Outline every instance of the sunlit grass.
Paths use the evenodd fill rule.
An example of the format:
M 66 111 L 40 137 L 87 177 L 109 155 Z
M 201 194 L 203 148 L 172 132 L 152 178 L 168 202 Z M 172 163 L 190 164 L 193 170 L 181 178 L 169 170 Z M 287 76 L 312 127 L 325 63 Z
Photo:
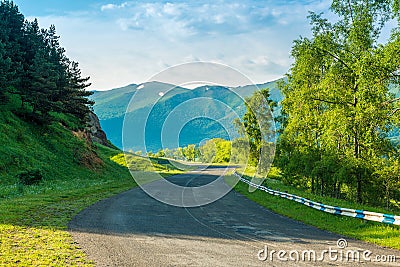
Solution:
M 109 158 L 114 162 L 120 165 L 128 168 L 132 174 L 140 175 L 144 172 L 150 173 L 151 172 L 155 172 L 159 174 L 164 177 L 177 174 L 181 174 L 186 171 L 195 169 L 197 167 L 184 164 L 186 163 L 176 161 L 176 160 L 164 158 L 158 158 L 144 157 L 140 156 L 130 153 L 120 153 Z
M 70 119 L 62 116 L 56 116 L 61 122 L 43 127 L 23 121 L 11 112 L 0 110 L 0 266 L 91 266 L 92 264 L 76 246 L 67 230 L 67 224 L 79 211 L 102 199 L 130 189 L 137 185 L 127 169 L 109 159 L 119 153 L 119 150 L 104 147 L 99 145 L 92 153 L 84 141 L 74 137 L 72 131 L 67 129 L 62 125 L 67 125 L 73 129 L 77 128 Z M 24 186 L 18 183 L 18 173 L 32 168 L 39 169 L 43 174 L 43 179 L 38 185 Z M 96 155 L 99 164 L 91 166 L 82 164 L 84 157 Z
M 120 166 L 111 161 L 107 161 L 107 157 L 112 153 L 120 153 L 115 150 L 105 150 L 100 147 L 98 152 L 105 161 L 105 166 L 102 172 L 92 172 L 86 169 L 76 169 L 74 174 L 70 173 L 71 179 L 57 179 L 45 181 L 38 185 L 26 187 L 19 195 L 12 195 L 0 200 L 0 266 L 93 266 L 92 262 L 87 259 L 85 255 L 74 243 L 71 236 L 67 231 L 67 224 L 79 211 L 100 200 L 137 186 L 126 168 Z M 75 177 L 76 173 L 82 177 Z
M 175 163 L 161 159 L 148 159 L 134 155 L 128 156 L 126 161 L 124 154 L 120 151 L 97 144 L 96 152 L 103 162 L 99 168 L 92 170 L 75 162 L 71 156 L 64 153 L 52 154 L 50 150 L 62 151 L 69 147 L 82 146 L 79 142 L 75 141 L 65 132 L 59 129 L 59 136 L 50 136 L 51 148 L 47 149 L 47 144 L 41 144 L 34 131 L 31 132 L 15 118 L 15 126 L 26 132 L 24 138 L 29 139 L 36 151 L 29 153 L 29 149 L 11 139 L 1 149 L 13 152 L 28 159 L 22 163 L 16 162 L 17 167 L 22 168 L 31 164 L 45 170 L 45 179 L 37 185 L 27 186 L 18 185 L 15 174 L 18 170 L 12 171 L 9 163 L 7 173 L 1 178 L 0 196 L 0 266 L 92 266 L 93 264 L 75 244 L 67 230 L 67 224 L 78 212 L 100 200 L 130 189 L 137 185 L 130 172 L 126 167 L 129 166 L 136 178 L 140 177 L 148 182 L 184 172 L 184 168 L 191 169 L 182 163 Z M 3 129 L 4 135 L 8 134 L 8 130 Z M 43 164 L 36 159 L 42 157 Z M 37 157 L 38 152 L 43 155 Z
M 277 213 L 319 228 L 353 238 L 387 247 L 400 249 L 400 227 L 376 222 L 367 221 L 360 219 L 343 216 L 334 215 L 322 212 L 293 201 L 276 196 L 271 195 L 261 190 L 257 190 L 251 193 L 249 191 L 249 186 L 243 182 L 239 182 L 235 187 L 236 191 L 259 204 Z M 290 186 L 285 185 L 278 180 L 272 179 L 265 179 L 264 185 L 273 189 L 298 195 L 315 201 L 330 205 L 357 209 L 361 209 L 385 213 L 390 211 L 381 208 L 371 207 L 332 198 L 315 195 Z
M 2 224 L 0 227 L 0 255 L 0 265 L 5 266 L 71 266 L 75 265 L 84 266 L 93 266 L 92 262 L 88 261 L 83 253 L 74 243 L 69 233 L 63 230 L 53 229 L 49 229 L 42 227 L 33 227 L 9 225 Z

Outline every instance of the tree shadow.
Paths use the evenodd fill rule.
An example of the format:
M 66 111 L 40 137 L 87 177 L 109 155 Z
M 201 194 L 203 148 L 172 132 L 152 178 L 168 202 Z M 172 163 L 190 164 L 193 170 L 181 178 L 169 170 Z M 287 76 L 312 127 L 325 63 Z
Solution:
M 185 238 L 196 238 L 200 237 L 238 240 L 289 242 L 304 244 L 319 242 L 324 243 L 337 240 L 340 236 L 316 228 L 274 213 L 257 204 L 237 193 L 232 191 L 213 203 L 203 206 L 190 208 L 176 207 L 158 201 L 148 195 L 138 187 L 129 191 L 99 202 L 84 210 L 74 217 L 68 226 L 70 231 L 75 232 L 126 236 L 137 235 L 160 236 L 169 236 Z M 188 185 L 192 187 L 202 186 L 218 179 L 219 175 L 213 174 L 212 170 L 208 173 L 191 173 L 169 177 L 169 181 L 178 185 Z M 212 166 L 211 169 L 225 168 L 223 166 Z

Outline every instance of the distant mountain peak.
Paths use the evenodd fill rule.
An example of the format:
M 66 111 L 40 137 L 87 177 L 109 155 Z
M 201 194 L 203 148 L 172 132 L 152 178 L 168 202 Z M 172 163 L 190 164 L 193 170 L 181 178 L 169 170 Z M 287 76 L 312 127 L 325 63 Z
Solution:
M 277 87 L 277 81 L 268 82 L 263 84 L 241 86 L 237 87 L 230 87 L 204 84 L 193 89 L 177 86 L 157 81 L 152 81 L 132 86 L 128 86 L 108 91 L 97 92 L 90 98 L 96 102 L 94 107 L 95 113 L 99 116 L 101 125 L 109 138 L 118 147 L 122 148 L 122 138 L 121 136 L 123 124 L 125 117 L 128 114 L 136 130 L 138 130 L 147 116 L 145 111 L 153 108 L 156 102 L 155 111 L 160 110 L 153 118 L 155 119 L 155 126 L 162 125 L 162 120 L 173 108 L 186 101 L 198 98 L 200 101 L 193 101 L 191 105 L 183 116 L 190 115 L 193 110 L 199 111 L 202 114 L 219 114 L 221 118 L 229 119 L 231 115 L 227 114 L 216 105 L 201 104 L 200 98 L 214 99 L 218 102 L 224 102 L 228 106 L 234 109 L 242 116 L 246 109 L 238 96 L 243 98 L 252 95 L 255 91 L 263 89 L 267 87 L 271 89 L 271 98 L 278 103 L 283 97 L 280 91 Z M 182 140 L 182 145 L 199 143 L 202 139 L 207 138 L 211 139 L 217 137 L 224 138 L 226 135 L 225 130 L 214 123 L 203 120 L 199 120 L 187 125 L 181 132 L 180 140 Z M 154 135 L 150 135 L 149 140 L 150 146 L 152 150 L 157 151 L 160 147 L 156 131 Z M 133 132 L 138 143 L 131 143 L 129 147 L 138 150 L 142 150 L 140 137 L 138 132 Z M 232 126 L 229 121 L 228 128 Z

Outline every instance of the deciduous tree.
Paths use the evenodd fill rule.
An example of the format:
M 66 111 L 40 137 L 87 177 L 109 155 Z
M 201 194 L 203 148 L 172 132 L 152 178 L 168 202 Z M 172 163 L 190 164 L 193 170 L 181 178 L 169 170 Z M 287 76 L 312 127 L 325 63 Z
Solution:
M 371 159 L 383 157 L 390 146 L 385 136 L 397 121 L 398 100 L 389 90 L 390 84 L 398 84 L 400 64 L 400 39 L 398 28 L 394 30 L 390 39 L 384 44 L 379 43 L 379 37 L 386 22 L 398 15 L 397 1 L 355 0 L 344 1 L 334 0 L 330 8 L 340 19 L 333 24 L 319 14 L 311 13 L 309 17 L 312 25 L 313 38 L 301 38 L 295 41 L 292 52 L 295 62 L 289 73 L 287 85 L 283 89 L 284 94 L 283 109 L 288 116 L 287 124 L 281 139 L 283 143 L 294 148 L 279 153 L 290 161 L 297 160 L 289 154 L 295 151 L 304 155 L 314 155 L 307 160 L 316 164 L 311 164 L 313 171 L 306 173 L 309 177 L 317 174 L 319 181 L 337 185 L 345 181 L 351 187 L 355 186 L 357 202 L 362 202 L 364 194 L 363 188 L 369 184 L 373 170 Z M 351 177 L 339 177 L 336 172 L 331 173 L 332 159 L 338 160 L 352 170 L 344 172 Z

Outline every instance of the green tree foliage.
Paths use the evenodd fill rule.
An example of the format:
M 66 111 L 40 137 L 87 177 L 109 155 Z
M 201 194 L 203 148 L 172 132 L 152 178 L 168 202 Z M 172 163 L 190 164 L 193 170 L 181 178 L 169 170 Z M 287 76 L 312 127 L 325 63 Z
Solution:
M 246 99 L 246 112 L 242 120 L 238 119 L 235 119 L 234 124 L 237 129 L 239 134 L 241 134 L 244 142 L 235 142 L 236 149 L 238 149 L 242 146 L 244 150 L 246 150 L 242 145 L 248 145 L 249 157 L 249 163 L 254 166 L 258 166 L 258 172 L 260 173 L 267 170 L 270 165 L 275 152 L 273 143 L 275 136 L 275 125 L 273 119 L 273 109 L 278 105 L 270 99 L 270 94 L 268 89 L 262 89 L 264 90 L 257 91 L 250 97 Z
M 6 91 L 7 83 L 10 71 L 11 61 L 9 58 L 5 58 L 5 50 L 4 46 L 0 41 L 0 104 L 4 102 L 6 102 Z
M 201 146 L 200 145 L 199 151 L 200 149 L 200 159 L 202 162 L 213 163 L 226 163 L 230 161 L 231 157 L 231 142 L 220 138 L 216 138 L 216 139 L 207 140 L 207 142 Z
M 292 183 L 307 184 L 311 180 L 312 190 L 338 197 L 343 193 L 359 202 L 377 199 L 368 192 L 378 190 L 373 174 L 377 174 L 375 161 L 384 159 L 393 148 L 386 137 L 391 128 L 398 123 L 398 100 L 389 90 L 389 84 L 399 84 L 400 54 L 400 38 L 398 27 L 394 30 L 390 39 L 384 45 L 378 42 L 383 26 L 399 11 L 392 8 L 395 1 L 356 0 L 344 1 L 334 0 L 330 8 L 340 19 L 333 24 L 319 14 L 310 13 L 313 34 L 312 38 L 300 38 L 294 42 L 292 53 L 295 62 L 288 75 L 288 84 L 282 87 L 285 97 L 283 104 L 283 114 L 287 115 L 284 130 L 280 140 L 279 163 Z
M 87 83 L 90 77 L 82 77 L 81 74 L 81 70 L 80 70 L 77 62 L 71 62 L 68 66 L 66 87 L 65 87 L 58 100 L 62 103 L 62 111 L 74 115 L 83 121 L 88 111 L 88 106 L 91 106 L 95 103 L 86 98 L 93 93 L 85 90 L 91 84 Z
M 186 160 L 191 161 L 195 161 L 197 154 L 197 150 L 195 145 L 193 144 L 192 144 L 185 147 L 183 149 L 183 154 L 186 159 Z
M 2 1 L 0 5 L 0 97 L 1 103 L 6 101 L 5 95 L 9 90 L 9 86 L 15 86 L 20 79 L 22 71 L 22 67 L 20 62 L 23 54 L 21 49 L 24 23 L 24 18 L 22 14 L 20 14 L 16 5 L 9 1 Z
M 159 158 L 164 157 L 166 157 L 166 155 L 165 151 L 162 149 L 158 151 L 155 155 L 155 157 Z
M 69 60 L 65 55 L 65 51 L 61 46 L 54 25 L 47 29 L 40 29 L 39 25 L 37 20 L 27 21 L 12 1 L 4 0 L 0 2 L 0 99 L 5 103 L 7 92 L 18 96 L 24 109 L 30 111 L 33 117 L 40 118 L 44 121 L 50 122 L 50 112 L 57 112 L 68 113 L 75 116 L 84 122 L 92 104 L 87 98 L 91 93 L 85 90 L 90 85 L 87 78 L 82 77 L 77 63 Z
M 374 168 L 375 172 L 373 173 L 373 177 L 376 184 L 373 188 L 379 188 L 381 193 L 379 197 L 385 204 L 389 209 L 391 200 L 396 199 L 396 200 L 400 199 L 400 194 L 398 190 L 400 186 L 400 164 L 399 159 L 391 155 L 389 158 L 382 158 L 376 159 Z
M 232 139 L 231 152 L 231 159 L 232 163 L 241 164 L 247 164 L 249 160 L 250 148 L 249 142 L 246 138 L 240 137 L 242 138 L 237 138 L 233 140 Z
M 167 148 L 159 150 L 154 156 L 157 157 L 161 157 L 172 158 L 178 160 L 196 161 L 197 158 L 198 160 L 199 154 L 199 148 L 195 146 L 197 145 L 191 144 L 185 147 L 180 147 L 172 149 Z
M 200 146 L 200 159 L 202 162 L 213 163 L 215 159 L 217 152 L 216 144 L 214 139 L 210 139 L 212 140 L 207 140 L 204 144 Z
M 182 160 L 184 159 L 183 148 L 180 147 L 176 149 L 173 152 L 173 157 L 174 159 L 178 159 Z

